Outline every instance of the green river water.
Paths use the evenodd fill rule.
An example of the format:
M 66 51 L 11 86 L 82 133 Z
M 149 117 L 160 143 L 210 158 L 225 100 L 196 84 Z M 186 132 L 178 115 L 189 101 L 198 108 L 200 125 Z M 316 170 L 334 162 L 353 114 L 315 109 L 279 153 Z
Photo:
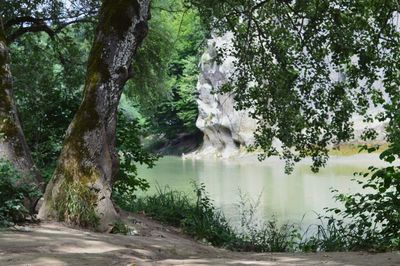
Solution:
M 353 181 L 353 173 L 357 171 L 364 171 L 369 165 L 380 165 L 375 155 L 356 155 L 358 156 L 335 157 L 331 158 L 326 168 L 322 169 L 316 174 L 311 172 L 308 161 L 298 164 L 292 175 L 285 175 L 284 170 L 284 163 L 278 159 L 268 159 L 261 163 L 254 157 L 249 157 L 226 160 L 215 159 L 203 160 L 182 159 L 178 157 L 165 157 L 159 160 L 156 166 L 152 170 L 144 167 L 139 167 L 139 175 L 146 178 L 150 182 L 151 188 L 145 194 L 152 194 L 156 192 L 156 185 L 163 187 L 167 186 L 175 190 L 189 192 L 193 190 L 191 180 L 205 184 L 207 191 L 214 202 L 215 206 L 221 209 L 232 224 L 238 223 L 239 217 L 238 204 L 240 200 L 240 194 L 246 194 L 255 202 L 259 197 L 258 217 L 268 219 L 275 216 L 280 223 L 288 222 L 293 223 L 301 222 L 304 227 L 317 222 L 317 217 L 315 213 L 323 213 L 324 208 L 339 206 L 333 198 L 332 189 L 336 189 L 344 193 L 361 191 L 360 185 Z

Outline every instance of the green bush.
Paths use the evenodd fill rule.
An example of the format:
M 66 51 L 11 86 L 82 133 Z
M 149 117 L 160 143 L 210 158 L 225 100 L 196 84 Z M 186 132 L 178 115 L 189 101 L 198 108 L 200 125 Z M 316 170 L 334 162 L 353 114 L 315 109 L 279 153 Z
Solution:
M 117 180 L 113 188 L 113 198 L 117 204 L 123 207 L 133 201 L 136 197 L 136 191 L 141 190 L 145 191 L 150 187 L 146 179 L 138 177 L 137 172 L 137 163 L 147 165 L 147 167 L 152 168 L 155 162 L 159 157 L 144 150 L 141 142 L 142 130 L 143 130 L 137 118 L 134 117 L 131 111 L 126 108 L 120 107 L 118 115 L 117 138 L 117 145 L 120 167 Z
M 86 228 L 90 228 L 95 229 L 98 227 L 100 220 L 96 213 L 95 209 L 97 202 L 97 195 L 90 188 L 85 185 L 78 182 L 64 182 L 60 185 L 60 192 L 54 200 L 53 203 L 56 210 L 57 218 L 60 221 L 64 221 L 68 223 Z
M 130 206 L 126 206 L 130 210 L 137 212 L 144 212 L 148 215 L 156 219 L 161 222 L 174 226 L 181 226 L 182 222 L 191 208 L 191 201 L 188 196 L 188 195 L 181 192 L 171 190 L 167 188 L 162 189 L 159 187 L 157 187 L 157 192 L 155 195 L 137 199 L 131 202 Z
M 347 237 L 349 240 L 349 249 L 391 250 L 400 248 L 400 167 L 392 164 L 399 159 L 400 153 L 398 148 L 394 148 L 392 143 L 388 149 L 381 153 L 380 158 L 389 164 L 389 166 L 380 168 L 374 167 L 369 167 L 369 171 L 365 173 L 355 173 L 363 178 L 356 181 L 365 189 L 362 193 L 348 194 L 336 194 L 336 199 L 344 204 L 344 208 L 331 209 L 330 211 L 338 215 L 337 221 L 340 221 L 340 225 L 346 223 Z
M 24 221 L 26 217 L 30 214 L 29 210 L 25 207 L 25 203 L 38 198 L 40 194 L 39 190 L 33 185 L 25 184 L 24 183 L 18 184 L 20 177 L 16 170 L 12 166 L 9 162 L 4 161 L 0 161 L 0 227 L 6 227 L 16 223 Z
M 307 252 L 328 251 L 326 252 L 339 251 L 348 251 L 353 249 L 355 243 L 350 242 L 349 233 L 349 229 L 343 220 L 339 220 L 332 217 L 326 217 L 320 216 L 318 217 L 320 224 L 313 225 L 309 226 L 304 235 L 312 235 L 309 237 L 304 237 L 300 243 L 298 249 Z
M 312 233 L 312 236 L 300 243 L 299 248 L 304 251 L 353 251 L 360 250 L 381 251 L 396 250 L 400 249 L 400 167 L 392 164 L 400 157 L 399 149 L 390 144 L 388 149 L 381 153 L 380 158 L 389 164 L 385 167 L 369 167 L 367 172 L 354 174 L 360 178 L 355 180 L 364 189 L 361 193 L 347 194 L 340 193 L 336 190 L 333 190 L 336 200 L 343 204 L 343 208 L 336 208 L 328 209 L 326 215 L 319 217 L 320 221 L 320 225 L 315 225 L 317 231 Z M 378 147 L 366 148 L 368 147 L 362 147 L 370 152 L 376 151 Z

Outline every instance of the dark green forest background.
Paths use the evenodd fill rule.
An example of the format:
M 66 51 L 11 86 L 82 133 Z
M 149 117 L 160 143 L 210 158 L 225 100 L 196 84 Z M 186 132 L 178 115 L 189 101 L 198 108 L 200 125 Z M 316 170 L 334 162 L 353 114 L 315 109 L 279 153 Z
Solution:
M 120 152 L 139 151 L 135 158 L 140 162 L 149 162 L 152 156 L 139 149 L 142 141 L 148 150 L 156 152 L 182 136 L 190 139 L 191 143 L 195 146 L 201 142 L 202 136 L 195 125 L 198 112 L 195 97 L 199 60 L 204 47 L 204 41 L 207 34 L 201 24 L 197 13 L 184 7 L 182 1 L 162 0 L 154 2 L 152 10 L 153 16 L 149 24 L 150 30 L 134 61 L 134 77 L 126 85 L 119 110 L 118 136 Z M 17 101 L 21 122 L 35 161 L 47 180 L 51 177 L 62 146 L 63 136 L 81 101 L 87 60 L 92 42 L 95 24 L 83 23 L 66 28 L 52 39 L 46 33 L 26 34 L 10 46 L 12 57 L 12 71 L 14 75 L 15 96 Z M 179 153 L 186 151 L 184 146 L 182 150 L 174 151 Z M 163 151 L 169 153 L 172 149 Z

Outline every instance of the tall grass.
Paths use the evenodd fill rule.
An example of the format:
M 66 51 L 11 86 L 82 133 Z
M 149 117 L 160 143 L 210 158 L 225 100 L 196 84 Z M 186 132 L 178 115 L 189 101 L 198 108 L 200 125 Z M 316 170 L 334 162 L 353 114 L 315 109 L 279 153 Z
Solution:
M 158 187 L 155 195 L 138 198 L 129 206 L 123 206 L 128 210 L 136 212 L 143 212 L 154 219 L 166 224 L 179 227 L 186 233 L 198 240 L 219 247 L 224 247 L 232 250 L 243 251 L 266 252 L 281 252 L 294 250 L 295 239 L 299 236 L 298 230 L 292 225 L 287 224 L 279 226 L 276 219 L 263 223 L 255 219 L 255 212 L 258 204 L 252 205 L 248 199 L 243 198 L 238 207 L 241 218 L 241 224 L 238 228 L 234 228 L 227 220 L 222 212 L 216 208 L 207 193 L 203 184 L 200 185 L 194 184 L 194 197 L 184 193 L 165 188 Z
M 238 211 L 240 219 L 240 225 L 235 228 L 235 231 L 239 240 L 236 244 L 236 249 L 244 251 L 267 252 L 276 252 L 295 251 L 295 244 L 300 237 L 299 230 L 300 228 L 294 224 L 285 224 L 279 225 L 278 221 L 274 216 L 268 221 L 258 218 L 258 212 L 260 203 L 261 195 L 254 201 L 246 194 L 244 194 L 239 191 L 240 199 L 236 207 Z
M 154 195 L 136 199 L 128 209 L 137 212 L 143 212 L 147 215 L 163 223 L 182 228 L 184 232 L 201 241 L 206 242 L 219 247 L 229 247 L 231 242 L 235 242 L 235 235 L 232 229 L 221 212 L 216 209 L 209 198 L 206 194 L 204 185 L 194 185 L 195 198 L 192 197 L 185 193 L 172 190 L 168 188 L 163 188 L 157 187 L 157 193 Z
M 298 249 L 307 252 L 328 251 L 326 252 L 335 251 L 346 251 L 350 250 L 349 248 L 348 233 L 346 226 L 344 226 L 343 221 L 339 221 L 333 218 L 326 218 L 318 215 L 319 224 L 310 225 L 307 229 L 303 235 L 302 240 L 299 244 Z
M 252 201 L 247 196 L 242 194 L 239 202 L 236 206 L 240 222 L 236 227 L 228 222 L 223 213 L 214 206 L 203 185 L 194 184 L 194 195 L 184 193 L 165 188 L 157 187 L 157 193 L 153 195 L 135 199 L 131 204 L 123 206 L 127 210 L 137 212 L 143 212 L 154 219 L 166 224 L 182 228 L 182 231 L 198 240 L 215 246 L 237 251 L 256 252 L 277 252 L 300 251 L 308 252 L 327 251 L 356 251 L 360 250 L 377 251 L 387 251 L 388 247 L 400 246 L 400 232 L 397 238 L 399 243 L 386 243 L 375 228 L 367 228 L 352 221 L 346 221 L 329 216 L 318 216 L 319 223 L 310 226 L 302 233 L 301 224 L 280 224 L 275 217 L 267 221 L 261 219 L 256 215 L 259 208 L 260 200 Z
M 345 220 L 332 217 L 319 217 L 319 224 L 309 226 L 305 234 L 310 236 L 308 237 L 303 237 L 301 242 L 298 245 L 298 250 L 308 252 L 327 251 L 325 252 L 342 251 L 360 251 L 383 252 L 393 250 L 398 250 L 400 242 L 400 231 L 397 236 L 397 243 L 390 243 L 382 236 L 377 228 L 372 227 L 368 228 L 353 221 L 346 221 Z

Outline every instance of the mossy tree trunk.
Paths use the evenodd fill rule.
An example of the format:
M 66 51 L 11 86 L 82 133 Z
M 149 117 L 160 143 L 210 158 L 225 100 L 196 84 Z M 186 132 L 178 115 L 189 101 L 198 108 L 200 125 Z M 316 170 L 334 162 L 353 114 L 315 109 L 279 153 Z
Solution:
M 84 91 L 84 97 L 81 105 L 67 131 L 66 137 L 56 170 L 45 192 L 44 203 L 40 209 L 39 216 L 44 219 L 53 218 L 79 226 L 95 228 L 102 231 L 106 230 L 118 217 L 111 199 L 112 186 L 115 180 L 118 170 L 118 159 L 115 145 L 116 137 L 116 129 L 117 109 L 124 85 L 131 75 L 130 65 L 138 47 L 146 35 L 148 30 L 147 21 L 149 17 L 149 6 L 150 0 L 104 0 L 100 10 L 99 19 L 94 41 L 89 58 Z
M 26 142 L 18 116 L 13 91 L 12 76 L 10 68 L 10 55 L 8 47 L 7 48 L 6 38 L 1 17 L 0 18 L 0 159 L 9 161 L 16 169 L 20 174 L 22 178 L 19 181 L 20 184 L 28 184 L 39 187 L 41 190 L 43 187 L 43 180 L 40 173 L 35 166 L 29 149 Z M 26 199 L 26 205 L 33 213 L 37 199 Z

